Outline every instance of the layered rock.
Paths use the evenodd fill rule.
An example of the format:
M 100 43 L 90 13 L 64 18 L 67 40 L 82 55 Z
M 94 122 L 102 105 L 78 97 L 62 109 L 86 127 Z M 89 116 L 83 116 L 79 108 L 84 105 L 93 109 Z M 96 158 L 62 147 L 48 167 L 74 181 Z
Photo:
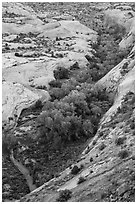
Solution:
M 97 38 L 97 33 L 94 31 L 81 24 L 77 21 L 73 21 L 74 19 L 69 16 L 54 17 L 54 22 L 47 23 L 43 19 L 41 14 L 37 14 L 28 6 L 24 5 L 20 3 L 3 3 L 3 23 L 2 27 L 3 39 L 3 52 L 5 52 L 2 57 L 3 59 L 3 93 L 9 96 L 4 106 L 3 111 L 3 121 L 8 120 L 8 117 L 13 117 L 14 114 L 20 115 L 21 110 L 27 107 L 38 99 L 44 95 L 42 94 L 48 95 L 46 91 L 41 93 L 41 90 L 39 90 L 39 95 L 33 94 L 35 87 L 37 90 L 37 94 L 39 88 L 43 87 L 47 90 L 49 86 L 48 83 L 54 79 L 53 70 L 60 66 L 66 68 L 68 68 L 76 62 L 78 62 L 80 68 L 86 67 L 88 62 L 84 55 L 91 51 L 91 48 L 89 44 L 91 42 L 89 41 L 96 42 Z M 20 97 L 19 95 L 15 96 L 18 87 L 17 83 L 21 85 L 26 99 L 28 95 L 28 104 L 27 106 L 27 99 L 24 104 L 23 100 L 24 96 Z M 4 85 L 9 83 L 14 84 L 15 90 L 13 94 L 13 90 L 9 89 Z M 11 93 L 12 94 L 14 95 L 14 105 L 12 105 L 10 98 Z M 31 103 L 29 97 L 28 91 L 29 93 L 32 86 L 34 88 L 31 92 Z M 14 113 L 15 107 L 21 107 Z M 11 111 L 5 111 L 9 109 L 10 107 Z M 21 106 L 18 104 L 21 103 Z M 10 106 L 7 108 L 5 107 Z
M 2 93 L 3 93 L 2 98 L 2 108 L 3 108 L 2 112 L 2 116 L 3 122 L 7 123 L 8 121 L 8 125 L 12 125 L 11 126 L 15 125 L 16 121 L 17 121 L 18 117 L 23 109 L 27 108 L 32 105 L 35 104 L 38 99 L 41 99 L 41 93 L 36 92 L 22 85 L 22 84 L 10 82 L 4 82 L 2 88 L 3 88 Z M 47 100 L 49 99 L 49 95 L 48 92 L 43 91 L 43 99 L 44 97 L 46 101 Z
M 130 97 L 135 91 L 135 65 L 134 56 L 135 52 L 133 47 L 130 54 L 101 79 L 95 84 L 95 88 L 100 89 L 106 88 L 106 90 L 113 103 L 112 107 L 105 114 L 100 122 L 98 130 L 95 136 L 88 142 L 88 146 L 83 152 L 76 164 L 82 170 L 76 175 L 72 175 L 71 170 L 75 164 L 69 167 L 56 178 L 54 178 L 21 199 L 20 202 L 52 202 L 57 201 L 61 190 L 68 189 L 72 191 L 72 197 L 69 201 L 85 202 L 98 201 L 104 200 L 114 202 L 124 199 L 128 199 L 134 195 L 134 171 L 135 167 L 134 158 L 135 151 L 134 146 L 134 139 L 135 133 L 131 125 L 134 120 L 134 105 L 130 104 Z M 8 53 L 2 56 L 8 61 L 3 66 L 3 94 L 3 118 L 6 122 L 9 117 L 19 116 L 22 109 L 27 107 L 34 103 L 43 96 L 48 101 L 48 92 L 34 89 L 44 85 L 48 88 L 48 81 L 54 78 L 53 74 L 53 70 L 60 66 L 67 68 L 77 61 L 82 69 L 88 63 L 84 56 L 91 49 L 88 44 L 89 39 L 96 43 L 97 34 L 93 31 L 87 28 L 76 21 L 64 21 L 60 16 L 54 22 L 44 25 L 42 22 L 41 27 L 33 25 L 32 26 L 27 25 L 28 31 L 34 32 L 38 34 L 39 38 L 43 38 L 51 42 L 51 52 L 46 53 L 46 56 L 42 55 L 38 57 L 20 57 L 15 58 Z M 134 24 L 132 24 L 134 15 L 131 6 L 122 5 L 123 10 L 120 9 L 121 5 L 117 4 L 113 5 L 114 9 L 110 9 L 111 5 L 104 4 L 99 6 L 98 11 L 105 9 L 106 23 L 116 22 L 126 28 L 126 34 L 119 45 L 121 49 L 129 49 L 129 47 L 134 45 Z M 127 106 L 128 112 L 119 113 L 120 109 L 123 105 L 123 101 Z M 19 31 L 16 30 L 18 26 L 16 25 L 11 33 L 19 34 L 24 28 L 22 25 Z M 78 184 L 79 176 L 85 179 L 82 184 Z M 9 25 L 5 23 L 7 31 L 11 31 Z M 119 146 L 118 138 L 124 138 Z M 59 53 L 63 54 L 63 57 L 57 58 Z M 123 98 L 129 94 L 129 98 L 125 99 Z M 36 44 L 41 41 L 37 38 Z M 127 99 L 129 104 L 126 104 Z M 34 88 L 30 88 L 32 85 Z M 122 119 L 120 115 L 122 113 Z
M 55 202 L 59 197 L 59 192 L 62 190 L 68 189 L 72 191 L 72 198 L 69 199 L 69 202 L 95 202 L 103 200 L 113 202 L 119 201 L 121 199 L 125 199 L 127 200 L 131 198 L 134 200 L 134 182 L 135 174 L 134 170 L 135 166 L 134 157 L 135 152 L 134 145 L 134 138 L 135 134 L 131 127 L 131 121 L 134 121 L 134 107 L 133 102 L 130 101 L 130 94 L 135 94 L 135 74 L 134 47 L 128 56 L 124 59 L 100 80 L 96 83 L 95 88 L 101 89 L 106 88 L 108 95 L 113 101 L 113 105 L 105 114 L 100 122 L 100 125 L 94 138 L 88 144 L 87 148 L 83 152 L 81 157 L 76 165 L 79 167 L 83 164 L 83 169 L 75 176 L 71 175 L 72 166 L 61 173 L 58 178 L 54 178 L 40 187 L 30 194 L 21 199 L 20 201 L 35 202 Z M 128 26 L 130 21 L 126 24 L 129 18 L 126 20 L 121 10 L 112 10 L 111 9 L 105 12 L 110 15 L 112 20 L 117 21 L 123 25 L 123 21 L 127 30 L 127 36 L 129 35 L 134 26 L 130 29 Z M 134 45 L 134 41 L 128 38 L 123 38 L 120 44 L 120 49 L 124 40 L 127 45 L 123 48 L 128 49 L 130 43 Z M 120 108 L 128 102 L 127 107 L 127 112 L 122 113 Z M 79 179 L 81 176 L 85 179 L 82 184 L 78 184 Z M 129 12 L 129 7 L 122 10 L 125 14 L 125 10 Z M 118 141 L 122 141 L 118 138 L 124 138 L 122 142 L 118 144 Z M 124 99 L 129 93 L 129 98 Z M 113 123 L 115 120 L 116 124 Z M 118 9 L 120 5 L 118 4 Z

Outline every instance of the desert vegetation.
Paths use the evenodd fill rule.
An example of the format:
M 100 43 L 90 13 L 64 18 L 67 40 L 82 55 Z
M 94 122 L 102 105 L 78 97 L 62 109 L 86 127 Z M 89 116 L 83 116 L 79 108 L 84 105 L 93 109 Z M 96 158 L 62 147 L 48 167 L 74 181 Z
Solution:
M 4 44 L 2 50 L 4 54 L 11 54 L 15 59 L 14 68 L 20 65 L 19 61 L 26 60 L 20 63 L 28 63 L 32 62 L 36 67 L 37 74 L 36 78 L 39 78 L 39 74 L 44 72 L 42 80 L 46 74 L 45 68 L 50 60 L 54 62 L 50 64 L 53 68 L 57 59 L 58 64 L 52 74 L 55 77 L 46 85 L 40 85 L 47 83 L 41 81 L 35 84 L 35 74 L 28 65 L 32 73 L 29 79 L 30 80 L 26 86 L 36 93 L 43 92 L 42 99 L 40 99 L 30 107 L 22 111 L 18 119 L 18 115 L 12 117 L 8 117 L 8 124 L 12 123 L 17 119 L 17 125 L 14 133 L 8 132 L 3 128 L 2 148 L 3 154 L 3 199 L 16 200 L 48 181 L 61 175 L 60 173 L 69 167 L 70 171 L 70 179 L 81 173 L 87 167 L 85 163 L 79 164 L 79 157 L 86 147 L 89 140 L 93 139 L 91 147 L 95 148 L 98 153 L 91 155 L 88 159 L 91 166 L 90 174 L 94 173 L 94 163 L 99 160 L 108 147 L 105 138 L 109 130 L 102 130 L 97 134 L 98 138 L 94 138 L 100 124 L 102 118 L 112 105 L 113 101 L 110 101 L 108 94 L 105 89 L 99 90 L 95 86 L 97 81 L 107 74 L 110 70 L 127 57 L 132 48 L 131 45 L 129 49 L 119 50 L 119 43 L 127 34 L 124 26 L 120 25 L 113 21 L 106 20 L 103 12 L 105 9 L 95 4 L 89 3 L 66 3 L 62 2 L 42 3 L 40 2 L 36 4 L 31 2 L 23 5 L 28 5 L 38 13 L 38 24 L 40 19 L 45 27 L 49 23 L 54 24 L 54 16 L 61 14 L 66 12 L 71 15 L 77 20 L 97 32 L 97 42 L 90 38 L 90 33 L 85 34 L 76 31 L 76 37 L 61 37 L 55 36 L 55 39 L 42 36 L 40 32 L 18 33 L 10 38 L 9 32 L 3 34 L 3 38 L 8 37 L 8 41 Z M 117 136 L 114 140 L 114 148 L 120 149 L 115 158 L 121 161 L 129 157 L 130 151 L 126 147 L 128 139 L 127 134 L 130 132 L 134 137 L 135 133 L 135 120 L 133 116 L 133 111 L 135 107 L 135 96 L 133 92 L 128 92 L 123 99 L 121 105 L 117 110 L 116 114 L 111 116 L 111 120 L 106 125 L 114 129 L 122 122 L 126 120 L 126 128 L 122 126 L 123 132 L 123 136 Z M 60 191 L 56 202 L 66 202 L 72 198 L 72 191 L 67 190 Z M 10 19 L 12 23 L 16 23 L 16 18 L 22 19 L 23 16 L 6 12 L 3 16 L 5 24 L 6 18 Z M 82 50 L 76 51 L 79 46 L 79 40 L 84 39 L 84 35 L 87 41 L 88 52 Z M 128 73 L 128 64 L 126 61 L 121 70 L 121 77 Z M 80 176 L 76 184 L 86 183 L 87 177 Z M 69 66 L 63 65 L 60 62 L 66 62 L 67 52 L 70 53 Z M 39 16 L 39 12 L 45 12 L 50 10 L 46 17 Z M 47 91 L 50 95 L 50 99 L 44 100 L 44 95 Z M 82 58 L 76 56 L 83 56 L 84 60 L 87 59 L 81 67 Z M 89 146 L 84 153 L 87 154 L 92 150 Z M 20 20 L 17 27 L 26 23 Z M 52 185 L 51 190 L 55 190 L 56 186 Z M 113 8 L 113 2 L 108 5 Z M 76 50 L 74 49 L 77 38 Z M 98 139 L 102 141 L 98 145 Z M 6 62 L 10 59 L 11 58 L 6 58 Z M 75 56 L 75 52 L 80 55 Z M 66 177 L 61 183 L 65 182 Z M 19 43 L 19 46 L 13 46 Z M 28 22 L 32 20 L 26 19 Z M 22 70 L 26 70 L 25 66 Z M 25 71 L 23 75 L 27 75 Z
M 42 112 L 38 118 L 38 125 L 41 126 L 40 133 L 41 131 L 40 137 L 46 142 L 51 140 L 56 143 L 59 142 L 63 142 L 63 143 L 75 141 L 85 137 L 86 138 L 93 137 L 96 131 L 101 117 L 110 106 L 111 104 L 105 94 L 105 91 L 101 92 L 93 89 L 92 90 L 88 89 L 84 88 L 86 89 L 81 89 L 81 91 L 76 90 L 72 90 L 67 96 L 63 97 L 64 98 L 59 97 L 58 100 L 56 99 L 53 101 L 46 102 L 44 106 L 43 107 Z M 61 91 L 57 92 L 61 94 Z
M 126 32 L 125 28 L 120 25 L 119 25 L 114 22 L 112 22 L 108 24 L 105 22 L 104 21 L 103 16 L 99 22 L 98 19 L 94 18 L 93 25 L 93 29 L 97 31 L 98 33 L 98 38 L 97 43 L 91 43 L 91 45 L 94 50 L 92 52 L 94 56 L 95 57 L 91 59 L 93 60 L 89 60 L 90 64 L 88 68 L 92 70 L 91 73 L 92 80 L 96 82 L 97 81 L 100 79 L 114 67 L 119 63 L 125 58 L 126 58 L 130 51 L 131 51 L 132 47 L 126 50 L 119 50 L 119 43 L 122 39 L 126 33 Z M 127 70 L 127 64 L 125 64 L 123 68 L 122 74 L 126 72 Z
M 71 198 L 72 194 L 73 193 L 69 190 L 67 189 L 62 191 L 61 191 L 59 195 L 59 196 L 56 201 L 59 202 L 66 202 Z

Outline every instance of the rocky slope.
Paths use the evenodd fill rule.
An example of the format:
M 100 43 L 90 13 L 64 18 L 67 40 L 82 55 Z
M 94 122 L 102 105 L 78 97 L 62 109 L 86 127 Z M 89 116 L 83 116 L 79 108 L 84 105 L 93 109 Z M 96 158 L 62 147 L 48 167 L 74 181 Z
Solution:
M 16 83 L 21 84 L 24 88 L 23 92 L 25 97 L 27 98 L 27 92 L 32 92 L 29 100 L 24 102 L 19 96 L 18 91 L 13 91 L 7 92 L 4 84 L 3 89 L 3 93 L 8 94 L 8 98 L 5 94 L 3 104 L 3 121 L 7 122 L 11 116 L 15 122 L 14 114 L 19 115 L 24 108 L 28 107 L 42 97 L 45 96 L 45 100 L 48 100 L 48 93 L 40 91 L 33 93 L 32 87 L 37 88 L 44 87 L 48 89 L 48 83 L 54 78 L 53 74 L 53 70 L 60 66 L 66 67 L 67 68 L 74 64 L 77 61 L 80 67 L 86 66 L 88 62 L 85 57 L 85 54 L 89 52 L 92 48 L 90 47 L 89 42 L 90 41 L 96 42 L 97 37 L 97 33 L 94 31 L 81 24 L 77 21 L 73 19 L 62 19 L 58 18 L 57 20 L 48 18 L 46 22 L 41 20 L 41 13 L 37 13 L 32 9 L 28 6 L 24 5 L 20 3 L 3 3 L 3 19 L 2 30 L 3 40 L 2 38 L 3 54 L 2 58 L 3 64 L 3 81 L 7 88 L 9 81 L 16 89 Z M 12 105 L 11 100 L 8 99 L 14 97 L 14 105 Z M 5 103 L 5 97 L 8 100 Z M 53 20 L 53 22 L 49 22 L 47 21 Z M 17 110 L 19 106 L 20 106 L 19 111 Z M 18 98 L 17 102 L 15 98 Z
M 88 5 L 87 16 L 91 8 L 97 12 L 104 12 L 104 20 L 107 27 L 111 26 L 112 22 L 124 26 L 126 30 L 126 33 L 118 44 L 120 49 L 130 50 L 127 56 L 95 84 L 95 88 L 101 90 L 105 88 L 110 99 L 113 103 L 112 107 L 105 113 L 100 122 L 99 127 L 94 137 L 87 142 L 86 149 L 83 145 L 83 151 L 78 160 L 56 176 L 29 194 L 19 200 L 21 202 L 50 202 L 59 201 L 62 191 L 68 189 L 71 195 L 67 197 L 66 201 L 73 202 L 96 202 L 103 201 L 107 202 L 128 201 L 135 201 L 135 195 L 135 124 L 135 80 L 134 39 L 135 35 L 134 30 L 134 12 L 133 5 L 129 3 L 100 4 Z M 88 62 L 85 56 L 87 53 L 91 56 L 92 47 L 89 42 L 97 42 L 97 33 L 81 24 L 73 17 L 75 13 L 75 8 L 83 11 L 84 7 L 74 5 L 72 11 L 67 15 L 60 16 L 59 12 L 63 5 L 60 5 L 57 12 L 57 6 L 48 4 L 46 8 L 51 7 L 52 12 L 39 13 L 34 3 L 31 5 L 32 11 L 28 5 L 16 4 L 9 11 L 8 4 L 3 5 L 4 24 L 3 35 L 9 31 L 9 35 L 3 37 L 3 93 L 7 93 L 8 97 L 4 94 L 3 117 L 5 121 L 16 113 L 18 117 L 22 110 L 35 102 L 42 97 L 48 101 L 49 96 L 47 91 L 35 89 L 41 86 L 45 86 L 48 91 L 48 83 L 53 77 L 53 70 L 60 66 L 69 67 L 78 61 L 80 68 L 86 67 Z M 25 43 L 24 38 L 20 37 L 19 33 L 24 31 L 24 26 L 28 26 L 28 33 L 31 32 L 37 36 L 29 36 L 30 44 L 31 48 Z M 81 169 L 76 175 L 72 175 L 72 168 L 76 165 Z M 6 9 L 10 15 L 17 15 L 18 21 L 13 20 L 11 16 L 8 19 Z M 16 49 L 8 39 L 16 39 L 19 35 L 19 41 L 15 41 Z M 23 18 L 17 11 L 21 9 L 23 5 L 25 9 Z M 10 29 L 11 21 L 14 21 L 14 30 Z M 16 51 L 20 57 L 13 56 Z M 27 134 L 37 133 L 33 130 Z M 22 45 L 27 48 L 19 49 Z M 25 38 L 29 37 L 25 32 Z M 60 53 L 64 57 L 59 58 Z M 8 94 L 11 89 L 11 96 Z M 35 50 L 32 45 L 36 46 Z M 47 50 L 50 46 L 51 50 Z M 32 12 L 27 13 L 28 10 Z M 80 183 L 80 176 L 82 178 Z

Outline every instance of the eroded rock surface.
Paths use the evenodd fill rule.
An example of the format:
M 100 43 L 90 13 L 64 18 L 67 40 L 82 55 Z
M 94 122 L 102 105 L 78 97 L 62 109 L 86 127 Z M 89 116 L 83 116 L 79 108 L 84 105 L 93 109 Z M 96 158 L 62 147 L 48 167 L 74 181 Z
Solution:
M 54 79 L 53 70 L 60 66 L 63 67 L 68 68 L 76 62 L 78 62 L 80 68 L 87 67 L 88 62 L 85 56 L 92 48 L 89 44 L 91 41 L 96 43 L 97 37 L 97 33 L 83 25 L 77 21 L 73 21 L 74 19 L 68 16 L 57 17 L 53 18 L 55 22 L 45 22 L 42 17 L 40 13 L 35 13 L 35 11 L 28 6 L 24 5 L 20 3 L 3 3 L 3 23 L 2 28 L 3 40 L 2 44 L 3 48 L 3 53 L 2 57 L 3 65 L 2 67 L 3 69 L 2 73 L 4 85 L 3 86 L 3 96 L 4 100 L 3 113 L 3 120 L 6 122 L 10 116 L 11 118 L 15 114 L 19 115 L 24 108 L 29 107 L 29 105 L 35 102 L 39 99 L 44 95 L 48 95 L 48 93 L 40 90 L 39 93 L 35 94 L 33 89 L 29 90 L 32 86 L 34 88 L 45 87 L 48 89 L 49 86 L 48 83 Z M 23 94 L 19 95 L 16 91 L 19 89 L 16 83 L 20 84 L 23 90 Z M 7 88 L 8 85 L 5 86 L 5 84 L 9 84 L 10 82 L 14 87 L 14 92 Z M 11 98 L 14 98 L 14 106 L 12 101 L 11 103 Z M 50 97 L 46 97 L 47 100 Z M 40 18 L 38 17 L 40 14 Z
M 72 193 L 72 197 L 67 201 L 72 202 L 102 202 L 135 201 L 135 132 L 134 128 L 135 124 L 135 62 L 134 57 L 135 53 L 134 44 L 134 10 L 132 5 L 127 3 L 110 3 L 100 3 L 93 5 L 89 5 L 88 8 L 92 7 L 98 12 L 103 12 L 105 17 L 104 22 L 109 26 L 112 22 L 125 27 L 126 33 L 119 43 L 120 50 L 127 50 L 131 48 L 127 56 L 95 84 L 95 88 L 102 90 L 105 88 L 113 104 L 101 119 L 98 129 L 94 137 L 89 140 L 87 146 L 82 153 L 76 163 L 71 165 L 58 175 L 42 185 L 29 194 L 17 201 L 22 202 L 56 202 L 62 190 L 69 189 Z M 68 68 L 76 62 L 78 62 L 80 69 L 86 67 L 88 62 L 84 55 L 89 54 L 91 57 L 94 50 L 90 44 L 92 42 L 96 42 L 97 38 L 97 33 L 81 24 L 71 15 L 66 17 L 61 15 L 56 11 L 49 13 L 39 13 L 37 14 L 33 11 L 28 14 L 27 9 L 23 16 L 29 16 L 29 20 L 24 17 L 17 22 L 8 16 L 8 18 L 4 17 L 3 34 L 3 49 L 5 53 L 3 55 L 3 108 L 3 119 L 8 120 L 8 116 L 13 116 L 15 112 L 19 116 L 22 109 L 34 103 L 42 97 L 47 101 L 49 97 L 48 93 L 48 82 L 54 79 L 53 70 L 61 66 Z M 32 126 L 28 124 L 28 128 L 22 125 L 16 132 L 17 135 L 26 130 L 27 134 L 32 134 Z M 71 171 L 75 164 L 81 169 L 77 175 L 72 175 Z M 27 121 L 37 117 L 31 113 L 31 115 L 24 117 L 21 121 Z M 78 14 L 89 15 L 87 8 Z M 47 91 L 36 89 L 40 86 L 45 86 Z M 20 32 L 24 33 L 24 29 L 28 28 L 27 34 L 20 36 Z M 78 183 L 80 177 L 84 178 L 82 184 Z M 20 49 L 21 44 L 19 42 L 23 43 L 25 48 Z M 10 44 L 15 39 L 15 47 Z M 15 57 L 14 55 L 15 51 L 20 54 Z M 38 10 L 33 3 L 34 10 Z M 23 5 L 17 4 L 21 9 Z M 31 47 L 25 44 L 29 42 Z M 35 50 L 32 45 L 36 45 Z M 11 5 L 7 3 L 6 6 Z M 13 29 L 10 28 L 15 25 Z

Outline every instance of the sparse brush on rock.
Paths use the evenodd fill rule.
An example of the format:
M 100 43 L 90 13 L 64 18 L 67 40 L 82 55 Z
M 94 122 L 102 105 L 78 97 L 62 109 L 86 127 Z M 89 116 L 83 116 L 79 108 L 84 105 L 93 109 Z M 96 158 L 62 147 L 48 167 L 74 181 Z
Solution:
M 96 144 L 96 140 L 93 140 L 92 145 L 94 146 Z
M 79 69 L 79 65 L 78 62 L 75 62 L 71 67 L 70 65 L 70 70 L 72 70 Z
M 71 197 L 72 196 L 72 192 L 70 190 L 66 189 L 62 191 L 61 191 L 59 195 L 59 196 L 56 201 L 59 202 L 64 202 L 68 201 Z
M 124 136 L 122 137 L 120 137 L 115 140 L 115 143 L 117 146 L 122 145 L 127 138 Z
M 135 121 L 131 121 L 130 126 L 131 129 L 135 129 Z
M 99 135 L 99 137 L 102 137 L 104 133 L 102 132 L 100 132 Z
M 21 54 L 17 52 L 15 52 L 15 56 L 18 57 L 22 57 L 22 54 Z
M 78 172 L 80 171 L 80 168 L 79 167 L 75 165 L 72 169 L 71 172 L 71 174 L 75 175 L 79 173 Z
M 125 149 L 126 150 L 121 150 L 118 154 L 118 156 L 122 159 L 124 159 L 128 157 L 129 156 L 129 152 Z
M 56 80 L 61 79 L 68 79 L 69 77 L 69 70 L 65 68 L 61 67 L 60 67 L 56 70 L 54 70 L 54 75 L 55 79 L 58 79 Z
M 101 151 L 107 146 L 103 143 L 101 143 L 99 147 L 99 151 L 100 149 Z
M 81 176 L 81 178 L 80 176 L 77 184 L 80 184 L 84 182 L 85 181 L 87 180 L 85 178 Z
M 42 108 L 43 107 L 42 102 L 43 101 L 39 100 L 35 103 L 35 108 Z
M 80 167 L 80 169 L 83 169 L 84 168 L 84 164 L 81 164 Z
M 53 80 L 49 82 L 49 84 L 52 88 L 53 87 L 61 88 L 62 83 L 58 80 Z
M 90 162 L 93 162 L 93 157 L 91 157 L 90 160 Z
M 47 90 L 47 87 L 44 85 L 40 85 L 36 87 L 38 89 Z
M 129 71 L 128 68 L 128 62 L 125 62 L 120 72 L 121 72 L 122 75 L 124 75 Z

